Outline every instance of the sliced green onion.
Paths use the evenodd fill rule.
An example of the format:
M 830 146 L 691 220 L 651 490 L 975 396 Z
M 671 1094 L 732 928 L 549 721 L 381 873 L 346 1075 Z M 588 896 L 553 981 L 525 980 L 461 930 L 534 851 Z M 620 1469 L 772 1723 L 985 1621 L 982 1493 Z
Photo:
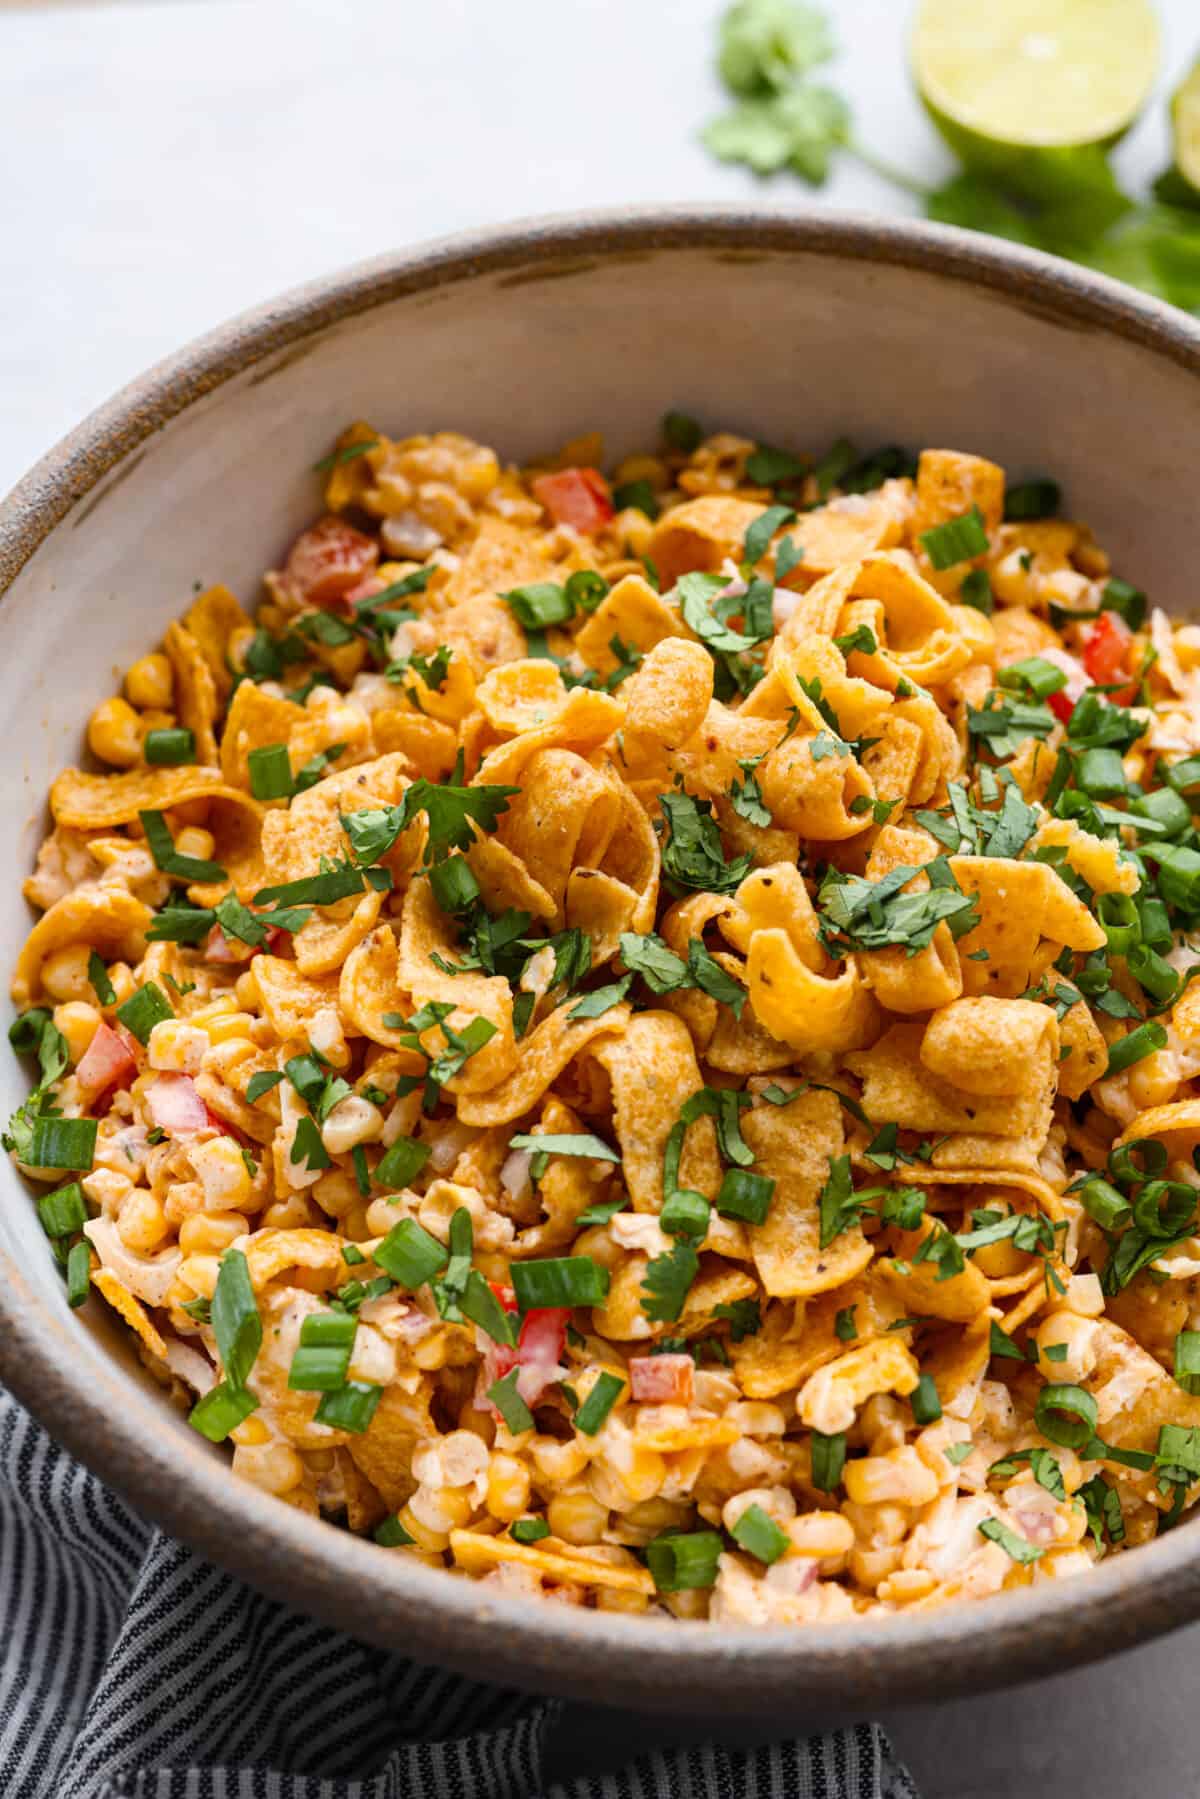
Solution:
M 1144 622 L 1147 603 L 1147 595 L 1122 579 L 1114 577 L 1108 580 L 1101 594 L 1101 609 L 1116 611 L 1135 632 Z
M 1125 955 L 1140 940 L 1141 926 L 1138 911 L 1132 897 L 1119 893 L 1106 893 L 1099 896 L 1096 903 L 1097 916 L 1107 936 L 1108 949 L 1112 954 Z
M 37 1206 L 39 1217 L 48 1237 L 57 1238 L 74 1235 L 87 1222 L 88 1214 L 79 1182 L 71 1182 L 39 1199 Z
M 1122 1194 L 1100 1175 L 1092 1175 L 1078 1192 L 1078 1198 L 1090 1217 L 1103 1229 L 1110 1231 L 1119 1229 L 1128 1222 L 1131 1216 L 1131 1207 Z
M 101 1005 L 106 1007 L 116 1004 L 116 992 L 108 976 L 106 965 L 96 951 L 92 950 L 89 955 L 88 966 L 88 979 Z
M 909 1396 L 910 1403 L 915 1423 L 922 1426 L 933 1424 L 942 1417 L 942 1405 L 936 1384 L 932 1375 L 924 1372 L 920 1377 L 917 1386 Z
M 698 1238 L 703 1238 L 708 1231 L 710 1219 L 710 1204 L 702 1194 L 691 1190 L 681 1189 L 668 1196 L 663 1205 L 659 1217 L 660 1228 L 668 1235 Z
M 980 1534 L 995 1542 L 1018 1564 L 1026 1565 L 1036 1561 L 1044 1554 L 1044 1549 L 1030 1543 L 993 1516 L 979 1522 L 978 1529 Z
M 654 520 L 658 517 L 660 509 L 653 489 L 645 479 L 625 483 L 613 488 L 612 499 L 614 507 L 618 511 L 631 507 L 642 511 L 649 519 Z
M 369 1428 L 383 1392 L 383 1387 L 365 1382 L 353 1381 L 334 1392 L 324 1394 L 314 1414 L 315 1421 L 354 1434 L 362 1434 Z
M 1177 1237 L 1191 1222 L 1195 1214 L 1197 1197 L 1196 1191 L 1187 1184 L 1155 1179 L 1142 1186 L 1133 1202 L 1134 1223 L 1147 1236 L 1168 1240 Z
M 116 1011 L 116 1017 L 142 1044 L 146 1044 L 155 1024 L 174 1018 L 174 1012 L 165 994 L 155 982 L 149 980 L 136 990 Z
M 695 418 L 679 411 L 671 410 L 664 414 L 661 424 L 662 436 L 668 447 L 685 454 L 691 455 L 701 444 L 704 436 L 703 427 Z
M 428 1146 L 411 1138 L 400 1137 L 390 1146 L 375 1168 L 373 1178 L 376 1186 L 386 1190 L 400 1190 L 407 1186 L 424 1167 L 432 1153 Z
M 72 1119 L 42 1116 L 34 1119 L 28 1165 L 33 1167 L 72 1170 L 86 1170 L 92 1167 L 99 1121 L 92 1119 Z
M 211 860 L 188 856 L 177 851 L 169 828 L 161 811 L 145 810 L 138 815 L 155 864 L 161 871 L 183 880 L 197 882 L 219 881 L 227 878 L 225 869 Z
M 1160 899 L 1151 897 L 1138 900 L 1138 909 L 1142 941 L 1149 947 L 1159 951 L 1171 948 L 1174 940 L 1166 905 Z
M 470 1268 L 463 1291 L 457 1297 L 457 1303 L 463 1315 L 477 1325 L 496 1343 L 508 1346 L 515 1344 L 516 1334 L 513 1317 L 500 1303 L 486 1279 L 478 1269 Z
M 289 752 L 285 743 L 275 743 L 251 750 L 246 757 L 252 792 L 255 798 L 263 802 L 290 798 L 294 791 Z
M 526 1517 L 515 1520 L 510 1526 L 510 1534 L 514 1541 L 528 1545 L 539 1541 L 550 1535 L 550 1527 L 544 1518 Z
M 1159 866 L 1158 887 L 1162 900 L 1187 912 L 1200 911 L 1200 852 L 1181 846 L 1168 846 L 1154 851 Z
M 373 1539 L 378 1545 L 390 1548 L 411 1545 L 414 1539 L 400 1521 L 398 1515 L 392 1514 L 381 1522 L 373 1531 Z
M 742 1512 L 731 1532 L 740 1547 L 768 1566 L 781 1558 L 791 1546 L 791 1539 L 778 1523 L 757 1504 L 753 1503 Z
M 402 1219 L 392 1229 L 375 1251 L 372 1260 L 401 1286 L 411 1291 L 420 1287 L 443 1269 L 449 1261 L 448 1250 L 413 1219 Z
M 1165 777 L 1170 786 L 1176 791 L 1183 793 L 1200 786 L 1200 755 L 1194 755 L 1165 768 Z
M 968 512 L 934 527 L 920 534 L 920 541 L 934 569 L 942 571 L 987 552 L 989 545 L 982 515 L 977 506 L 973 506 Z
M 766 1220 L 776 1185 L 775 1179 L 762 1176 L 741 1168 L 731 1168 L 725 1172 L 716 1202 L 717 1210 L 722 1216 L 742 1219 L 757 1226 Z
M 1178 1385 L 1186 1392 L 1193 1395 L 1200 1394 L 1200 1332 L 1185 1330 L 1177 1334 L 1174 1347 L 1174 1377 Z
M 90 1269 L 91 1253 L 90 1246 L 86 1239 L 82 1239 L 73 1244 L 68 1254 L 66 1266 L 67 1290 L 67 1304 L 74 1310 L 86 1303 L 90 1286 Z
M 1167 960 L 1144 944 L 1137 944 L 1128 952 L 1127 963 L 1131 975 L 1154 1000 L 1162 1004 L 1173 997 L 1179 985 L 1180 976 Z
M 192 730 L 182 727 L 152 729 L 145 734 L 142 745 L 144 758 L 147 764 L 153 766 L 176 766 L 195 762 L 195 739 Z
M 1162 1024 L 1156 1021 L 1147 1021 L 1110 1045 L 1106 1073 L 1110 1075 L 1122 1071 L 1149 1055 L 1165 1047 L 1168 1035 Z
M 288 1375 L 288 1389 L 299 1391 L 334 1392 L 345 1384 L 351 1356 L 350 1346 L 318 1345 L 302 1346 L 294 1352 Z M 346 1315 L 353 1322 L 352 1315 Z
M 189 1414 L 188 1423 L 211 1442 L 218 1443 L 225 1441 L 233 1430 L 257 1409 L 260 1402 L 250 1390 L 243 1387 L 233 1387 L 227 1382 L 221 1382 L 200 1399 Z
M 1179 836 L 1191 827 L 1191 811 L 1186 801 L 1170 787 L 1162 787 L 1148 794 L 1135 797 L 1130 804 L 1131 815 L 1148 819 L 1162 826 L 1168 836 Z
M 1074 1449 L 1081 1449 L 1089 1442 L 1095 1433 L 1098 1416 L 1097 1402 L 1089 1392 L 1075 1384 L 1047 1384 L 1040 1390 L 1035 1409 L 1035 1423 L 1040 1433 L 1054 1443 Z
M 827 1434 L 813 1430 L 811 1439 L 812 1471 L 812 1484 L 822 1491 L 833 1492 L 840 1485 L 846 1457 L 846 1433 Z
M 1166 1147 L 1155 1138 L 1134 1140 L 1117 1146 L 1109 1152 L 1108 1165 L 1114 1180 L 1128 1183 L 1157 1178 L 1164 1174 L 1168 1161 Z
M 1060 500 L 1060 489 L 1058 483 L 1048 478 L 1037 478 L 1008 487 L 1005 495 L 1003 516 L 1006 522 L 1024 520 L 1033 520 L 1051 517 L 1057 512 Z
M 480 897 L 479 885 L 468 863 L 462 855 L 454 855 L 429 870 L 430 884 L 439 907 L 448 914 L 457 915 L 466 912 Z
M 1003 688 L 1014 689 L 1029 688 L 1037 699 L 1042 700 L 1054 693 L 1062 690 L 1067 684 L 1067 674 L 1063 669 L 1043 658 L 1032 656 L 1003 667 L 997 672 L 996 679 L 998 685 Z
M 666 1592 L 708 1588 L 715 1584 L 718 1562 L 724 1546 L 720 1534 L 714 1531 L 702 1531 L 696 1533 L 660 1536 L 647 1544 L 645 1551 L 646 1562 L 659 1591 Z
M 587 1435 L 595 1435 L 601 1428 L 626 1384 L 621 1377 L 610 1372 L 602 1371 L 575 1415 L 574 1424 L 579 1431 Z
M 511 1278 L 521 1312 L 551 1307 L 596 1306 L 602 1304 L 608 1292 L 610 1278 L 608 1269 L 586 1256 L 576 1255 L 572 1257 L 514 1262 L 511 1269 Z
M 1128 782 L 1120 754 L 1114 747 L 1086 748 L 1077 759 L 1075 772 L 1076 786 L 1091 799 L 1111 798 L 1127 792 Z
M 487 1397 L 500 1413 L 509 1431 L 515 1436 L 533 1428 L 534 1421 L 530 1409 L 517 1390 L 517 1384 L 520 1373 L 519 1367 L 514 1367 L 502 1378 L 494 1382 L 487 1392 Z
M 564 588 L 554 583 L 543 582 L 528 585 L 503 592 L 500 596 L 508 605 L 518 623 L 527 631 L 542 631 L 550 626 L 565 623 L 573 616 L 574 607 Z
M 262 1327 L 246 1257 L 241 1250 L 229 1249 L 223 1255 L 211 1304 L 211 1320 L 221 1362 L 227 1382 L 235 1387 L 243 1387 L 257 1357 L 262 1341 Z
M 988 573 L 985 568 L 972 568 L 964 577 L 961 583 L 958 597 L 960 602 L 980 612 L 985 616 L 991 616 L 994 611 L 994 598 Z

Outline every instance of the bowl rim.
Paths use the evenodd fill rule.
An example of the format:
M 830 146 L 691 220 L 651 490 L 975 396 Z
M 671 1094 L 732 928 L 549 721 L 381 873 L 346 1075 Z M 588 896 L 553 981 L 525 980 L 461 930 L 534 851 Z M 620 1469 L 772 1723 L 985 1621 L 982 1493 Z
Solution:
M 80 1384 L 68 1322 L 36 1294 L 17 1261 L 0 1249 L 0 1378 L 62 1444 L 144 1514 L 255 1588 L 379 1646 L 417 1648 L 421 1658 L 509 1685 L 643 1710 L 726 1718 L 851 1717 L 906 1703 L 995 1688 L 1111 1655 L 1200 1616 L 1200 1531 L 1186 1528 L 1096 1567 L 1081 1584 L 1048 1585 L 908 1617 L 869 1618 L 823 1627 L 714 1627 L 537 1604 L 391 1556 L 232 1477 L 225 1462 L 178 1430 L 162 1430 L 160 1406 L 106 1352 Z M 353 265 L 242 313 L 135 378 L 50 450 L 0 503 L 0 600 L 37 549 L 79 501 L 119 482 L 144 443 L 187 408 L 254 364 L 280 365 L 308 337 L 390 301 L 497 272 L 534 279 L 638 252 L 715 251 L 752 263 L 766 256 L 807 254 L 904 267 L 983 287 L 1060 325 L 1111 332 L 1195 374 L 1200 372 L 1200 322 L 1112 280 L 1032 250 L 945 226 L 837 212 L 800 213 L 736 204 L 610 209 L 530 219 L 460 233 Z

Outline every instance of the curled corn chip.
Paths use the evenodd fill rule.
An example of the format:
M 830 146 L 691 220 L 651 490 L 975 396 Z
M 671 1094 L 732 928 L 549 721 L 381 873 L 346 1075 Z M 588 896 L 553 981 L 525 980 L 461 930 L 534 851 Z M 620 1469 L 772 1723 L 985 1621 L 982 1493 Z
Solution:
M 821 1248 L 820 1194 L 828 1176 L 830 1159 L 840 1154 L 844 1142 L 840 1102 L 829 1092 L 809 1091 L 781 1106 L 758 1103 L 743 1116 L 743 1134 L 755 1157 L 754 1169 L 776 1183 L 766 1222 L 748 1227 L 751 1252 L 765 1290 L 774 1297 L 795 1297 L 816 1294 L 844 1284 L 868 1264 L 872 1251 L 857 1223 L 840 1233 L 826 1248 Z
M 649 1572 L 635 1566 L 614 1564 L 587 1556 L 583 1551 L 547 1538 L 557 1546 L 552 1550 L 518 1543 L 507 1537 L 491 1537 L 464 1530 L 450 1532 L 450 1547 L 456 1563 L 466 1571 L 478 1574 L 505 1563 L 526 1567 L 556 1583 L 582 1585 L 629 1593 L 654 1594 L 654 1582 Z
M 16 962 L 11 989 L 15 1005 L 24 1009 L 41 997 L 41 971 L 46 959 L 69 944 L 82 943 L 112 959 L 120 957 L 136 963 L 145 947 L 144 934 L 153 916 L 150 908 L 123 888 L 90 882 L 73 890 L 49 908 L 32 928 Z
M 93 1265 L 91 1272 L 92 1283 L 122 1319 L 137 1335 L 148 1350 L 159 1359 L 165 1361 L 167 1353 L 167 1346 L 142 1302 L 107 1268 Z

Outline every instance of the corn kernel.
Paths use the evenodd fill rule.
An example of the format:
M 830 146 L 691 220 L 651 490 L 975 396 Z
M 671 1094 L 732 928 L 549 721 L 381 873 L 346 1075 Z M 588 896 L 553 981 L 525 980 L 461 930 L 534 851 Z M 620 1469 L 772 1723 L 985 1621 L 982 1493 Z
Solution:
M 89 1000 L 93 991 L 88 977 L 89 945 L 79 943 L 67 945 L 48 956 L 42 966 L 41 975 L 42 986 L 49 997 L 56 1001 Z
M 302 1484 L 304 1471 L 300 1458 L 287 1443 L 269 1442 L 261 1446 L 235 1446 L 232 1466 L 235 1473 L 261 1489 L 281 1497 Z
M 219 1257 L 209 1254 L 198 1255 L 194 1254 L 185 1258 L 181 1263 L 178 1271 L 180 1280 L 194 1293 L 210 1299 L 215 1291 L 220 1266 Z
M 99 759 L 115 767 L 128 769 L 136 766 L 142 759 L 142 724 L 137 714 L 125 699 L 113 698 L 99 704 L 91 715 L 87 730 L 88 746 Z
M 180 854 L 205 860 L 211 859 L 215 846 L 213 834 L 205 829 L 187 826 L 177 833 L 175 840 L 176 851 Z
M 1038 1327 L 1035 1339 L 1037 1344 L 1040 1370 L 1050 1383 L 1076 1383 L 1086 1380 L 1095 1367 L 1098 1355 L 1098 1328 L 1095 1320 L 1065 1309 L 1058 1309 L 1044 1318 Z M 1047 1357 L 1047 1351 L 1052 1346 L 1066 1351 L 1057 1360 Z
M 239 1147 L 230 1137 L 221 1136 L 202 1143 L 194 1144 L 189 1152 L 192 1165 L 204 1191 L 205 1210 L 235 1210 L 245 1205 L 251 1194 L 251 1178 Z
M 399 1522 L 413 1539 L 418 1548 L 428 1552 L 444 1551 L 449 1546 L 449 1535 L 447 1531 L 434 1530 L 422 1522 L 413 1511 L 411 1501 L 398 1512 Z
M 251 1034 L 256 1021 L 249 1013 L 232 1012 L 221 1016 L 214 1017 L 206 1021 L 203 1027 L 212 1045 L 221 1045 L 233 1040 L 243 1040 L 249 1049 L 255 1048 Z
M 256 1013 L 262 1003 L 261 992 L 257 979 L 252 970 L 248 969 L 238 977 L 234 989 L 237 1004 L 242 1010 L 252 1013 Z
M 939 1484 L 936 1477 L 921 1459 L 915 1448 L 910 1445 L 890 1451 L 887 1455 L 857 1458 L 847 1462 L 843 1478 L 848 1496 L 858 1504 L 876 1504 L 892 1501 L 920 1507 L 938 1496 Z
M 492 1456 L 488 1471 L 486 1501 L 486 1509 L 492 1516 L 506 1523 L 523 1514 L 529 1505 L 531 1486 L 529 1472 L 516 1457 L 501 1452 Z
M 74 1000 L 57 1005 L 53 1013 L 53 1023 L 66 1040 L 72 1066 L 76 1066 L 86 1052 L 101 1021 L 100 1013 L 93 1004 L 80 1000 Z
M 160 1202 L 149 1190 L 137 1188 L 129 1195 L 122 1204 L 116 1220 L 116 1229 L 124 1245 L 136 1254 L 149 1255 L 159 1248 L 168 1233 L 169 1226 Z
M 179 1246 L 185 1256 L 209 1254 L 219 1255 L 239 1237 L 247 1233 L 249 1229 L 248 1219 L 242 1213 L 231 1212 L 192 1213 L 181 1223 L 178 1233 Z
M 185 1021 L 169 1018 L 153 1025 L 147 1045 L 149 1066 L 154 1070 L 177 1072 L 193 1075 L 199 1072 L 208 1044 L 208 1037 L 204 1031 Z
M 591 1493 L 580 1487 L 552 1495 L 547 1508 L 547 1518 L 552 1534 L 567 1542 L 579 1545 L 597 1544 L 602 1541 L 609 1522 L 609 1508 L 600 1504 Z
M 139 708 L 170 708 L 173 697 L 173 675 L 172 666 L 166 654 L 154 653 L 142 658 L 131 666 L 126 675 L 124 684 L 126 696 L 132 705 Z

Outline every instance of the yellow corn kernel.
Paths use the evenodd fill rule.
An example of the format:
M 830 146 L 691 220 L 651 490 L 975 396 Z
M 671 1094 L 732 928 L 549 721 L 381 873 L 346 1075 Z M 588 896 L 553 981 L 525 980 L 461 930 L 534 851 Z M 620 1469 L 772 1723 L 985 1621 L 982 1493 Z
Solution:
M 257 1446 L 267 1443 L 270 1439 L 270 1431 L 261 1416 L 252 1415 L 232 1429 L 231 1436 L 236 1445 Z
M 235 1473 L 265 1491 L 282 1496 L 301 1484 L 304 1472 L 303 1465 L 298 1455 L 287 1443 L 269 1442 L 260 1446 L 236 1446 L 233 1458 L 233 1469 Z
M 553 1495 L 549 1502 L 546 1515 L 552 1534 L 564 1541 L 578 1545 L 596 1544 L 601 1542 L 609 1523 L 609 1508 L 600 1504 L 587 1489 L 577 1488 Z
M 72 1000 L 56 1006 L 53 1013 L 53 1023 L 66 1040 L 71 1063 L 76 1066 L 88 1048 L 101 1020 L 100 1014 L 94 1005 L 82 1000 Z
M 428 1552 L 444 1551 L 449 1545 L 449 1531 L 434 1530 L 427 1525 L 414 1513 L 411 1501 L 399 1511 L 398 1516 L 400 1522 L 419 1548 Z
M 197 1006 L 190 1015 L 190 1022 L 205 1029 L 211 1021 L 228 1015 L 237 1011 L 237 1003 L 232 993 L 222 992 L 202 1006 Z
M 655 528 L 653 521 L 648 518 L 646 514 L 636 507 L 627 507 L 618 515 L 620 531 L 632 554 L 639 556 L 648 555 Z
M 531 1488 L 529 1472 L 516 1457 L 501 1452 L 492 1456 L 488 1471 L 486 1507 L 490 1515 L 507 1523 L 523 1514 L 528 1507 Z
M 152 709 L 142 711 L 140 716 L 143 733 L 153 730 L 169 729 L 174 727 L 176 723 L 175 715 L 168 711 Z
M 1132 1066 L 1126 1076 L 1129 1095 L 1140 1111 L 1169 1103 L 1178 1089 L 1180 1077 L 1178 1060 L 1171 1050 L 1154 1051 Z
M 643 1613 L 648 1609 L 650 1602 L 649 1596 L 643 1592 L 619 1590 L 601 1587 L 596 1590 L 596 1609 L 602 1611 L 628 1613 Z
M 126 675 L 124 684 L 126 697 L 133 706 L 140 708 L 170 708 L 173 697 L 173 675 L 172 666 L 166 654 L 156 652 L 142 658 L 131 666 Z
M 238 977 L 234 988 L 234 992 L 238 1006 L 243 1010 L 255 1014 L 261 1006 L 261 993 L 257 979 L 252 970 L 248 969 Z
M 48 956 L 42 966 L 41 981 L 45 991 L 54 1001 L 88 1000 L 93 992 L 88 976 L 89 946 L 81 942 L 67 945 Z
M 117 697 L 101 702 L 92 713 L 87 730 L 88 746 L 100 760 L 119 768 L 135 767 L 142 759 L 142 726 L 138 715 L 126 700 Z
M 231 1040 L 242 1039 L 252 1050 L 255 1046 L 250 1035 L 256 1021 L 249 1013 L 233 1012 L 222 1016 L 215 1017 L 206 1021 L 203 1027 L 213 1045 L 223 1044 Z
M 1002 1279 L 1019 1272 L 1026 1263 L 1026 1258 L 1009 1240 L 982 1246 L 973 1256 L 976 1265 L 985 1276 L 995 1279 Z
M 178 1235 L 179 1246 L 185 1256 L 212 1254 L 218 1256 L 238 1238 L 248 1232 L 249 1224 L 245 1215 L 234 1211 L 191 1214 L 180 1224 Z
M 1042 1320 L 1036 1332 L 1039 1368 L 1048 1382 L 1055 1383 L 1076 1383 L 1086 1380 L 1094 1370 L 1098 1355 L 1098 1328 L 1095 1320 L 1064 1308 L 1055 1311 Z M 1058 1359 L 1049 1358 L 1046 1351 L 1055 1346 L 1060 1352 Z
M 229 1137 L 222 1136 L 193 1146 L 190 1151 L 190 1161 L 204 1189 L 205 1210 L 236 1210 L 245 1205 L 251 1194 L 251 1177 L 238 1145 Z
M 210 1299 L 215 1291 L 220 1265 L 218 1256 L 208 1254 L 194 1254 L 185 1258 L 179 1265 L 179 1278 L 196 1294 Z
M 132 996 L 138 984 L 128 964 L 120 962 L 109 965 L 108 972 L 109 980 L 115 994 L 114 1006 L 119 1006 Z
M 587 1466 L 589 1459 L 589 1448 L 578 1438 L 564 1442 L 548 1436 L 538 1436 L 533 1439 L 529 1451 L 539 1474 L 549 1485 L 560 1486 L 579 1477 Z
M 159 1247 L 168 1233 L 169 1225 L 159 1200 L 147 1189 L 135 1189 L 122 1204 L 116 1220 L 116 1229 L 124 1245 L 136 1254 L 150 1255 Z
M 312 1187 L 312 1193 L 318 1204 L 334 1218 L 341 1219 L 348 1215 L 359 1202 L 360 1197 L 354 1177 L 340 1170 L 334 1169 L 321 1175 Z M 390 1229 L 400 1215 L 393 1213 L 385 1229 Z
M 925 1598 L 934 1591 L 937 1584 L 936 1577 L 927 1570 L 914 1569 L 910 1570 L 900 1569 L 880 1583 L 878 1593 L 881 1600 L 894 1604 L 912 1603 Z
M 344 1235 L 354 1242 L 364 1241 L 373 1235 L 368 1223 L 366 1204 L 359 1201 L 342 1220 L 342 1228 Z
M 181 854 L 202 859 L 211 859 L 215 846 L 213 834 L 205 829 L 192 826 L 187 826 L 177 834 L 175 841 L 176 850 Z
M 422 1486 L 410 1497 L 409 1506 L 428 1530 L 445 1531 L 464 1527 L 469 1521 L 475 1508 L 468 1489 L 447 1487 L 434 1489 Z
M 848 1519 L 838 1512 L 828 1511 L 816 1511 L 793 1518 L 785 1527 L 795 1550 L 801 1554 L 823 1558 L 842 1557 L 850 1551 L 854 1543 L 854 1531 Z
M 177 1072 L 193 1075 L 199 1071 L 208 1045 L 206 1033 L 189 1022 L 177 1019 L 165 1019 L 153 1025 L 147 1045 L 149 1066 L 154 1070 Z
M 889 1502 L 920 1506 L 937 1497 L 939 1486 L 936 1476 L 925 1464 L 914 1447 L 905 1446 L 882 1456 L 868 1456 L 847 1461 L 843 1479 L 848 1496 L 854 1503 L 871 1505 Z
M 276 1201 L 265 1209 L 260 1223 L 266 1228 L 286 1230 L 308 1228 L 323 1228 L 326 1222 L 306 1192 L 295 1192 L 282 1201 Z
M 250 1038 L 238 1036 L 208 1048 L 204 1055 L 204 1070 L 214 1072 L 224 1077 L 243 1062 L 256 1053 L 257 1046 Z

